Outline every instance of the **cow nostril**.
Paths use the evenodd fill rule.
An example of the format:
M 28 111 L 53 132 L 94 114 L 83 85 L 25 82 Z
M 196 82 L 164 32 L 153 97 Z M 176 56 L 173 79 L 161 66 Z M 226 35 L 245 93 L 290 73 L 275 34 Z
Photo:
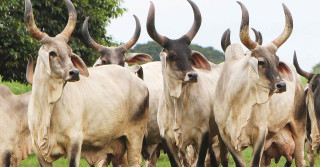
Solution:
M 75 76 L 79 75 L 79 71 L 77 70 L 71 70 L 70 72 L 69 70 L 69 75 L 74 76 Z
M 191 72 L 193 73 L 189 73 L 188 76 L 188 77 L 193 79 L 197 79 L 197 73 Z

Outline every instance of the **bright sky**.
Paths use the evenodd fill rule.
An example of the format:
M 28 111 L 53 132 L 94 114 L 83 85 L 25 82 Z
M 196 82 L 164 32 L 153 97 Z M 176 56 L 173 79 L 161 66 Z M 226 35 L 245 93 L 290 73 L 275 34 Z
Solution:
M 296 0 L 242 0 L 241 2 L 247 7 L 250 17 L 250 26 L 258 30 L 262 33 L 264 44 L 273 40 L 283 31 L 285 23 L 285 18 L 281 2 L 285 3 L 291 12 L 294 25 L 293 32 L 290 37 L 279 49 L 277 53 L 282 61 L 292 62 L 294 49 L 296 50 L 299 63 L 303 69 L 310 71 L 314 65 L 320 62 L 320 53 L 316 50 L 320 47 L 319 43 L 320 31 L 320 0 L 310 0 L 306 1 Z M 227 28 L 231 28 L 231 43 L 240 43 L 239 32 L 241 17 L 241 8 L 234 0 L 194 0 L 201 12 L 202 16 L 202 24 L 198 33 L 192 42 L 194 44 L 198 44 L 205 47 L 212 46 L 216 49 L 221 50 L 220 40 L 223 33 Z M 190 28 L 193 22 L 193 15 L 192 8 L 186 0 L 153 0 L 155 7 L 155 22 L 157 30 L 160 34 L 168 37 L 172 39 L 178 38 L 185 34 Z M 112 21 L 110 26 L 106 28 L 109 35 L 110 33 L 116 41 L 125 42 L 131 38 L 135 29 L 135 22 L 132 15 L 136 14 L 142 24 L 142 31 L 138 43 L 145 43 L 152 40 L 148 35 L 146 29 L 146 20 L 150 4 L 150 0 L 125 0 L 123 6 L 129 10 L 122 16 Z M 254 35 L 251 31 L 251 37 L 254 41 Z

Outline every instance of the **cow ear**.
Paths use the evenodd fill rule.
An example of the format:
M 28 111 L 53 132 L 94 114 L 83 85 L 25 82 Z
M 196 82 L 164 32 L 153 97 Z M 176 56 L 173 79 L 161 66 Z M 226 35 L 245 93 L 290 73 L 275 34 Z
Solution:
M 51 75 L 51 71 L 50 62 L 49 52 L 45 51 L 42 49 L 40 49 L 38 54 L 44 64 L 46 68 L 47 73 L 50 75 Z
M 134 66 L 130 66 L 129 69 L 130 71 L 138 75 L 139 78 L 143 80 L 143 70 L 141 66 L 139 65 L 132 65 Z
M 256 73 L 259 79 L 258 66 L 258 59 L 254 58 L 255 57 L 250 57 L 249 59 L 249 63 L 250 65 Z
M 77 55 L 73 53 L 71 55 L 71 60 L 74 66 L 79 70 L 80 74 L 86 77 L 90 76 L 89 75 L 88 69 L 87 68 L 85 64 L 81 58 Z
M 192 67 L 200 69 L 203 69 L 209 71 L 211 70 L 211 67 L 208 61 L 201 53 L 196 51 L 192 51 L 191 56 L 192 64 L 191 62 Z
M 281 77 L 281 78 L 291 82 L 293 81 L 293 75 L 291 70 L 284 62 L 280 61 L 279 64 L 278 70 Z
M 152 61 L 152 57 L 150 55 L 143 53 L 127 53 L 129 54 L 125 54 L 126 62 L 131 64 L 132 63 L 145 63 L 150 62 Z
M 167 53 L 163 50 L 161 51 L 159 56 L 160 56 L 161 63 L 162 65 L 162 69 L 165 69 L 166 67 L 166 61 Z
M 34 70 L 33 72 L 34 68 L 33 59 L 31 55 L 29 55 L 29 57 L 27 67 L 26 74 L 27 82 L 31 85 L 33 84 L 33 80 Z

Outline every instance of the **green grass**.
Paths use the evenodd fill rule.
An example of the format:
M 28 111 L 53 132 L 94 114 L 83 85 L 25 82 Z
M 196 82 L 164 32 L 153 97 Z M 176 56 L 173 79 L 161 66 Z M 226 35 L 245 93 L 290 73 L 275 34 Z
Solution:
M 19 165 L 19 167 L 40 167 L 36 157 L 34 154 L 32 154 Z M 170 167 L 170 164 L 166 154 L 161 154 L 159 160 L 157 164 L 157 167 Z M 64 167 L 68 165 L 68 163 L 67 159 L 63 158 L 61 158 L 53 163 L 53 166 L 56 167 Z M 252 150 L 251 148 L 247 148 L 249 149 L 244 150 L 242 154 L 246 161 L 247 165 L 248 166 L 249 166 Z M 282 157 L 279 162 L 278 164 L 275 164 L 274 160 L 272 161 L 271 166 L 272 167 L 283 167 L 286 162 L 285 158 Z M 89 167 L 89 166 L 85 160 L 81 159 L 80 166 L 81 167 Z M 235 167 L 235 164 L 232 157 L 230 155 L 229 166 L 230 167 Z M 318 158 L 316 156 L 315 158 L 315 166 L 320 166 L 320 163 Z M 294 167 L 295 166 L 295 162 L 291 165 Z M 308 161 L 307 164 L 308 166 Z
M 31 85 L 27 84 L 29 85 L 22 84 L 18 82 L 12 82 L 14 81 L 9 82 L 5 81 L 7 82 L 1 82 L 2 78 L 0 75 L 0 84 L 4 85 L 11 89 L 11 91 L 15 94 L 21 94 L 31 91 L 32 88 Z
M 2 84 L 8 87 L 16 94 L 21 94 L 26 92 L 31 91 L 31 86 L 15 82 L 0 82 L 0 84 Z M 32 154 L 19 165 L 19 167 L 39 167 L 39 164 L 35 155 L 36 154 Z M 163 154 L 161 154 L 159 160 L 157 164 L 158 167 L 170 167 L 170 164 L 168 160 L 167 155 Z M 64 167 L 68 165 L 68 160 L 64 158 L 61 158 L 53 163 L 53 167 Z M 249 165 L 251 157 L 252 151 L 251 147 L 242 152 L 242 154 L 246 161 L 247 165 Z M 285 158 L 282 157 L 279 163 L 275 164 L 273 160 L 271 166 L 274 167 L 283 167 L 286 161 Z M 89 167 L 89 166 L 85 160 L 81 159 L 80 166 L 81 167 Z M 235 165 L 234 161 L 233 161 L 232 157 L 230 157 L 229 164 L 230 167 L 234 167 Z M 315 166 L 320 166 L 320 164 L 319 160 L 316 155 L 315 158 Z M 301 78 L 304 84 L 308 81 L 304 78 Z M 295 166 L 294 162 L 291 166 Z M 0 79 L 1 81 L 1 76 Z

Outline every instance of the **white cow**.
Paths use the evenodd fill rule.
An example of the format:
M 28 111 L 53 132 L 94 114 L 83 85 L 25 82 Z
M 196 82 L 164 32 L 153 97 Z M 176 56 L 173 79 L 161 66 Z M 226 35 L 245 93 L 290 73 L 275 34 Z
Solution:
M 4 85 L 0 85 L 0 127 L 1 131 L 0 136 L 0 167 L 15 167 L 19 165 L 22 160 L 28 157 L 28 155 L 32 153 L 32 149 L 31 138 L 30 133 L 28 127 L 27 112 L 29 100 L 31 92 L 26 93 L 21 95 L 16 95 L 11 92 L 9 88 L 5 87 Z
M 138 18 L 134 16 L 136 23 L 136 29 L 134 34 L 132 38 L 126 43 L 116 47 L 109 47 L 101 45 L 95 42 L 90 35 L 88 28 L 88 24 L 89 18 L 86 19 L 83 25 L 83 33 L 86 40 L 90 47 L 102 55 L 96 60 L 94 67 L 111 64 L 117 64 L 126 67 L 128 67 L 128 63 L 143 63 L 147 63 L 140 66 L 137 65 L 129 67 L 134 73 L 138 73 L 138 77 L 142 77 L 148 88 L 149 92 L 149 117 L 148 121 L 146 137 L 143 150 L 143 154 L 146 161 L 146 166 L 156 166 L 159 150 L 162 147 L 158 146 L 161 141 L 159 130 L 157 122 L 157 114 L 159 101 L 161 93 L 163 90 L 163 85 L 161 67 L 161 62 L 154 62 L 148 63 L 148 62 L 152 61 L 152 57 L 150 55 L 143 53 L 125 53 L 138 41 L 140 34 L 141 30 L 141 26 Z M 141 66 L 143 70 L 143 74 L 139 71 Z
M 188 159 L 187 150 L 187 146 L 194 152 L 197 166 L 204 166 L 204 161 L 208 147 L 209 135 L 209 120 L 213 107 L 213 97 L 215 84 L 219 76 L 219 71 L 223 65 L 210 64 L 202 54 L 198 52 L 190 50 L 189 45 L 201 26 L 201 15 L 199 9 L 192 0 L 188 0 L 194 12 L 194 24 L 188 33 L 180 38 L 175 40 L 170 39 L 157 33 L 154 23 L 154 5 L 151 3 L 148 16 L 147 25 L 148 34 L 156 42 L 164 48 L 160 54 L 162 67 L 163 83 L 164 89 L 160 99 L 157 119 L 162 139 L 162 144 L 168 155 L 172 166 L 188 166 L 192 165 Z
M 290 12 L 284 4 L 284 9 L 286 17 L 286 27 L 282 34 L 268 45 L 262 46 L 250 39 L 249 34 L 249 18 L 248 13 L 245 7 L 242 3 L 238 2 L 242 9 L 242 20 L 240 32 L 240 38 L 242 42 L 250 51 L 245 53 L 239 44 L 234 44 L 230 45 L 230 40 L 221 40 L 229 44 L 224 44 L 226 60 L 216 88 L 214 107 L 214 112 L 215 120 L 218 126 L 221 137 L 234 157 L 237 166 L 244 166 L 246 165 L 241 155 L 241 151 L 250 145 L 253 146 L 253 154 L 250 166 L 259 166 L 264 149 L 268 149 L 272 142 L 281 140 L 272 140 L 279 136 L 279 139 L 285 139 L 281 135 L 291 138 L 291 133 L 295 144 L 295 156 L 297 166 L 305 166 L 303 151 L 303 147 L 305 131 L 305 123 L 306 117 L 305 104 L 299 102 L 303 97 L 303 89 L 302 84 L 293 66 L 289 63 L 279 62 L 279 58 L 275 54 L 277 50 L 288 38 L 292 31 L 292 18 Z M 291 132 L 288 134 L 285 130 L 290 127 Z
M 117 157 L 119 152 L 118 145 L 124 145 L 127 150 L 128 166 L 141 166 L 140 155 L 143 137 L 146 130 L 148 115 L 148 90 L 144 82 L 127 69 L 117 65 L 104 66 L 87 69 L 80 57 L 73 53 L 71 48 L 67 43 L 76 23 L 76 12 L 74 7 L 70 0 L 64 0 L 69 10 L 69 20 L 65 29 L 55 37 L 51 37 L 39 30 L 35 25 L 30 0 L 26 0 L 25 21 L 28 30 L 32 37 L 40 41 L 42 45 L 39 51 L 36 68 L 33 78 L 33 88 L 28 109 L 28 122 L 34 149 L 41 164 L 43 167 L 52 166 L 52 162 L 61 157 L 67 156 L 69 159 L 69 167 L 79 167 L 80 156 L 84 157 L 91 166 L 102 160 L 106 159 L 110 153 Z M 79 72 L 82 76 L 80 80 Z

